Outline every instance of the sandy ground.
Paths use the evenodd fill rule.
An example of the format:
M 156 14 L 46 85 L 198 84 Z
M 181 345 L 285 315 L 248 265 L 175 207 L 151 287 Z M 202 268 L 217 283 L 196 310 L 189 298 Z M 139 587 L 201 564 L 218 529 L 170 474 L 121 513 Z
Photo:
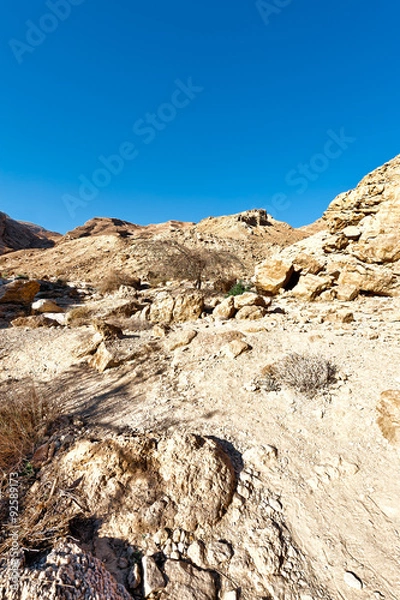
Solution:
M 5 329 L 0 331 L 0 382 L 12 378 L 32 378 L 42 390 L 55 395 L 67 411 L 85 414 L 91 422 L 110 428 L 127 425 L 141 431 L 159 431 L 171 428 L 212 435 L 230 441 L 239 452 L 270 443 L 279 451 L 276 465 L 263 472 L 265 483 L 280 498 L 285 518 L 294 539 L 308 558 L 317 577 L 335 599 L 400 599 L 400 451 L 384 438 L 376 422 L 376 406 L 382 391 L 400 388 L 400 299 L 363 298 L 352 303 L 331 305 L 321 303 L 303 305 L 286 300 L 276 302 L 287 314 L 272 314 L 257 322 L 214 322 L 208 319 L 181 326 L 199 332 L 190 346 L 170 352 L 159 339 L 160 350 L 100 375 L 75 355 L 84 341 L 94 333 L 89 328 L 69 329 Z M 329 390 L 311 399 L 288 389 L 269 393 L 252 384 L 261 376 L 262 368 L 292 351 L 322 354 L 339 367 L 340 379 Z M 239 331 L 253 349 L 234 359 L 224 357 L 219 350 Z M 325 319 L 326 312 L 337 306 L 354 313 L 355 322 L 349 324 L 333 323 Z M 345 571 L 353 571 L 363 582 L 363 590 L 352 589 L 344 581 Z M 135 341 L 139 344 L 152 336 L 147 330 Z

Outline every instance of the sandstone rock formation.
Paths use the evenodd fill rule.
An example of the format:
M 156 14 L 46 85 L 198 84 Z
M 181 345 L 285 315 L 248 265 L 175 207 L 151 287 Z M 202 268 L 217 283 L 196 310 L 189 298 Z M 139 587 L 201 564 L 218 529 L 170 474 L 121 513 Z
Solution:
M 354 190 L 338 196 L 329 206 L 322 218 L 325 229 L 278 252 L 273 252 L 270 257 L 257 267 L 255 273 L 255 284 L 266 293 L 276 294 L 281 289 L 293 289 L 293 294 L 305 300 L 313 300 L 319 297 L 326 289 L 330 289 L 342 299 L 353 299 L 360 293 L 391 296 L 400 294 L 400 157 L 396 157 L 364 178 Z

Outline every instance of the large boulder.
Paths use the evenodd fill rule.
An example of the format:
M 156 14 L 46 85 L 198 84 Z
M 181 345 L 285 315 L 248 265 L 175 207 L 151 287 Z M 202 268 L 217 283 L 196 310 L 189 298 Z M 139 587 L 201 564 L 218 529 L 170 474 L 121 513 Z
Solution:
M 292 263 L 276 259 L 268 259 L 255 267 L 255 283 L 258 290 L 269 295 L 276 295 L 280 289 L 284 288 L 289 281 L 293 273 L 294 268 Z
M 303 300 L 310 301 L 315 300 L 322 292 L 330 287 L 332 279 L 329 277 L 318 275 L 306 274 L 308 275 L 301 276 L 297 285 L 293 290 L 293 295 Z
M 188 293 L 183 293 L 178 295 L 175 299 L 173 311 L 173 321 L 176 323 L 180 323 L 188 321 L 195 321 L 200 317 L 204 309 L 204 296 L 199 292 L 192 292 Z
M 0 304 L 16 304 L 27 305 L 31 304 L 40 289 L 40 284 L 34 280 L 28 280 L 18 279 L 0 286 Z
M 229 296 L 224 299 L 221 303 L 216 306 L 213 311 L 213 316 L 220 320 L 226 320 L 234 317 L 236 313 L 236 309 L 234 303 L 234 296 Z
M 149 318 L 153 324 L 164 325 L 168 325 L 174 322 L 179 323 L 197 320 L 201 315 L 204 309 L 204 296 L 199 292 L 191 292 L 181 293 L 175 296 L 167 292 L 159 292 L 151 306 Z

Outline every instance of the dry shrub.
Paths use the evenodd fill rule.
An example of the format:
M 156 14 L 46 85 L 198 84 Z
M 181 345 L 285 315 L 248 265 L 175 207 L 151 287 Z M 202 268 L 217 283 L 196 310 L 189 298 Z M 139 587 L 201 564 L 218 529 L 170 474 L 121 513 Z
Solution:
M 73 327 L 78 327 L 84 325 L 88 325 L 93 317 L 95 312 L 93 308 L 89 306 L 79 306 L 69 311 L 67 317 L 67 324 Z
M 117 291 L 122 285 L 136 289 L 140 289 L 140 281 L 138 278 L 126 273 L 115 271 L 110 271 L 105 277 L 97 286 L 98 291 L 102 294 L 111 293 Z
M 59 415 L 54 399 L 46 396 L 39 395 L 32 384 L 13 384 L 7 386 L 0 407 L 0 470 L 2 474 L 21 469 L 24 459 L 31 454 L 46 434 Z
M 291 353 L 281 360 L 274 364 L 270 374 L 277 383 L 281 384 L 300 392 L 310 397 L 314 396 L 318 391 L 328 386 L 335 381 L 335 377 L 337 370 L 336 366 L 329 360 L 319 355 L 311 354 L 307 354 Z

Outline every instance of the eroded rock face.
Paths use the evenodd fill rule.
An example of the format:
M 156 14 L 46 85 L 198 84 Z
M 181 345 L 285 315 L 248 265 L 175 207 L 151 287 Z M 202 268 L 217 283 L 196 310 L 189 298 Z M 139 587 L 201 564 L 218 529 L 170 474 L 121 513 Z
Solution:
M 18 591 L 13 591 L 11 587 L 11 579 L 6 570 L 0 572 L 0 600 L 81 600 L 85 598 L 107 598 L 111 600 L 131 600 L 131 597 L 123 586 L 117 582 L 104 566 L 100 560 L 81 550 L 76 544 L 62 541 L 47 555 L 46 559 L 37 565 L 23 570 L 21 574 Z
M 163 528 L 181 527 L 188 531 L 193 531 L 200 525 L 211 526 L 220 520 L 230 503 L 235 488 L 235 475 L 229 457 L 215 441 L 194 435 L 176 433 L 171 436 L 164 436 L 158 441 L 142 436 L 120 445 L 111 439 L 99 442 L 80 441 L 64 458 L 60 468 L 66 480 L 72 482 L 82 477 L 79 488 L 84 495 L 90 509 L 105 519 L 102 528 L 103 534 L 140 539 L 144 530 L 153 533 Z M 120 498 L 123 489 L 123 502 L 113 504 L 116 497 Z
M 0 304 L 14 304 L 29 305 L 33 300 L 35 296 L 40 290 L 40 284 L 36 281 L 28 281 L 20 279 L 17 279 L 0 287 Z
M 341 289 L 337 299 L 354 299 L 360 293 L 394 296 L 400 293 L 400 155 L 365 177 L 355 189 L 340 195 L 334 199 L 323 216 L 326 229 L 277 252 L 273 251 L 268 259 L 256 267 L 255 276 L 258 287 L 268 293 L 274 294 L 288 283 L 284 281 L 285 270 L 281 265 L 295 272 L 299 279 L 298 284 L 293 287 L 293 295 L 308 300 L 316 300 L 327 288 L 335 290 L 338 285 Z M 330 277 L 335 271 L 336 275 L 327 286 L 311 291 L 306 283 L 304 276 L 312 283 L 311 276 Z

